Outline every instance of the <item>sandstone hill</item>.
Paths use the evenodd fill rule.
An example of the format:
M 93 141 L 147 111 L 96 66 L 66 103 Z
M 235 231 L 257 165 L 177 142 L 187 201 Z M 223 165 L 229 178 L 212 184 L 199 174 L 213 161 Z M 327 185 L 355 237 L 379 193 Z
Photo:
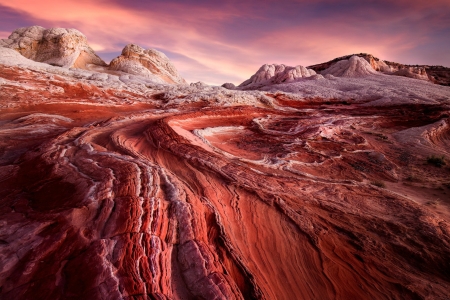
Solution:
M 25 57 L 38 62 L 42 62 L 57 66 L 69 68 L 72 67 L 76 68 L 87 69 L 87 64 L 106 66 L 105 62 L 95 54 L 94 50 L 88 45 L 86 37 L 82 33 L 75 29 L 54 28 L 48 29 L 38 26 L 16 29 L 7 39 L 0 40 L 0 46 L 16 50 Z
M 349 59 L 353 56 L 357 56 L 365 59 L 371 65 L 374 70 L 381 72 L 385 74 L 403 76 L 416 79 L 427 80 L 440 85 L 450 86 L 450 69 L 442 66 L 416 65 L 407 65 L 388 61 L 384 61 L 370 54 L 362 53 L 355 54 L 339 57 L 327 62 L 310 66 L 308 68 L 312 69 L 319 73 L 332 66 L 340 61 Z
M 338 77 L 359 77 L 367 75 L 374 75 L 378 74 L 376 70 L 364 59 L 357 56 L 352 56 L 348 59 L 341 60 L 334 64 L 329 67 L 321 72 L 322 75 L 332 75 Z
M 120 71 L 131 74 L 138 75 L 145 77 L 158 77 L 169 83 L 174 83 L 185 84 L 186 82 L 178 73 L 176 69 L 166 56 L 157 50 L 151 49 L 146 50 L 137 45 L 131 44 L 123 48 L 122 55 L 112 60 L 109 67 L 112 70 Z

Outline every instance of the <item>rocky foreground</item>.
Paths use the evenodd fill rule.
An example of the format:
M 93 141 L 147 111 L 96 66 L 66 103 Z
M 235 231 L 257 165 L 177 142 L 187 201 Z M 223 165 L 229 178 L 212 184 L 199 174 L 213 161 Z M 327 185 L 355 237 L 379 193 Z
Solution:
M 259 74 L 238 88 L 228 89 L 198 83 L 187 85 L 169 64 L 155 71 L 153 51 L 128 46 L 114 64 L 84 64 L 87 68 L 60 67 L 29 60 L 12 47 L 0 47 L 0 299 L 448 299 L 450 281 L 450 88 L 417 79 L 380 74 L 358 58 L 352 58 L 320 75 L 306 68 L 262 67 Z

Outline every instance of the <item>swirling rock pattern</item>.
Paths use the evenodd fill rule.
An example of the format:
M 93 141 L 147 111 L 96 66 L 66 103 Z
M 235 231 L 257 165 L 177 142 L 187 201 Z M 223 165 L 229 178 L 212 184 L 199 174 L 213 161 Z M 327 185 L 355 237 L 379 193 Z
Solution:
M 110 86 L 57 76 L 45 79 L 38 73 L 14 67 L 0 67 L 2 76 L 0 130 L 0 299 L 392 299 L 447 299 L 450 282 L 449 169 L 426 164 L 426 156 L 433 154 L 450 156 L 449 105 L 404 105 L 375 107 L 330 100 L 314 99 L 299 101 L 286 94 L 268 94 L 259 102 L 224 102 L 213 97 L 191 101 L 188 94 L 181 100 L 169 95 L 175 91 L 134 92 L 122 85 Z

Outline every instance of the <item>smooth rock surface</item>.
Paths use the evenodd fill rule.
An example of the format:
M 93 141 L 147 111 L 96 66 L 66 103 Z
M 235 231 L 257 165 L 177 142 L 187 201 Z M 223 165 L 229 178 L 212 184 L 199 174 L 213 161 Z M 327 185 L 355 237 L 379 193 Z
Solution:
M 359 77 L 369 75 L 376 75 L 378 74 L 368 62 L 363 58 L 357 56 L 353 56 L 346 60 L 342 60 L 338 62 L 326 69 L 321 72 L 322 75 L 330 74 L 337 77 Z

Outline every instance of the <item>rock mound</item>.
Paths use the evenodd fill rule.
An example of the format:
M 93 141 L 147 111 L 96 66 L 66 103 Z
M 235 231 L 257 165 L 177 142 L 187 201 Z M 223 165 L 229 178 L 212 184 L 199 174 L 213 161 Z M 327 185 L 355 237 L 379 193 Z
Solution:
M 300 78 L 308 77 L 316 74 L 315 70 L 308 69 L 302 66 L 291 67 L 289 66 L 274 64 L 265 64 L 249 79 L 240 84 L 239 87 L 245 87 L 264 84 L 263 85 L 284 83 L 293 82 Z
M 88 69 L 90 64 L 103 66 L 107 66 L 105 62 L 95 54 L 94 50 L 88 45 L 87 39 L 82 33 L 75 29 L 53 28 L 48 29 L 38 26 L 33 26 L 16 29 L 7 39 L 0 40 L 0 46 L 16 50 L 25 57 L 32 60 L 66 68 L 72 67 L 84 69 Z
M 330 67 L 343 60 L 348 60 L 353 56 L 357 56 L 366 60 L 372 67 L 376 71 L 389 75 L 394 75 L 429 81 L 441 85 L 450 86 L 450 69 L 442 66 L 418 65 L 408 65 L 379 59 L 371 54 L 363 53 L 353 54 L 336 58 L 327 62 L 309 66 L 307 67 L 317 72 L 321 72 Z
M 179 74 L 175 67 L 163 53 L 153 49 L 146 49 L 134 44 L 128 44 L 123 50 L 121 55 L 110 62 L 110 69 L 116 71 L 120 71 L 140 76 L 151 78 L 161 78 L 164 82 L 171 83 L 185 84 L 186 82 Z
M 330 67 L 321 72 L 322 75 L 330 74 L 337 77 L 358 77 L 368 75 L 373 75 L 380 74 L 374 70 L 367 60 L 364 59 L 355 55 L 351 57 L 347 60 L 342 60 L 334 64 Z
M 232 90 L 236 89 L 236 86 L 232 83 L 225 83 L 221 86 L 226 89 Z
M 321 72 L 329 68 L 340 61 L 344 60 L 348 60 L 353 56 L 357 56 L 366 60 L 372 67 L 375 71 L 384 72 L 388 72 L 388 73 L 393 71 L 390 65 L 386 62 L 376 57 L 371 54 L 364 53 L 361 53 L 357 54 L 353 54 L 340 57 L 339 57 L 327 62 L 309 66 L 307 67 L 317 72 Z

